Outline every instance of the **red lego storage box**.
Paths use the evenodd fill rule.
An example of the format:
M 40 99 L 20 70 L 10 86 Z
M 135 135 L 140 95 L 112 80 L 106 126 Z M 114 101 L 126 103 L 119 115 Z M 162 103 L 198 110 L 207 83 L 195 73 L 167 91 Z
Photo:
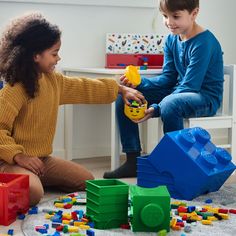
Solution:
M 15 221 L 18 214 L 22 213 L 26 213 L 29 209 L 29 177 L 28 175 L 16 174 L 4 173 L 0 173 L 0 225 L 4 225 L 6 226 L 10 224 Z
M 129 65 L 140 66 L 147 65 L 147 69 L 158 69 L 162 68 L 164 59 L 164 55 L 162 54 L 106 54 L 106 68 L 115 69 L 124 68 Z

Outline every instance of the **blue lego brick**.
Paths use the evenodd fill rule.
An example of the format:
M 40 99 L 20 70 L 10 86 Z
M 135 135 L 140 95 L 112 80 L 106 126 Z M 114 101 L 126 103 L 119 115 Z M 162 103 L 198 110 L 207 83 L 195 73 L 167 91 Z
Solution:
M 228 152 L 225 149 L 217 147 L 211 142 L 210 134 L 205 130 L 199 127 L 196 127 L 167 133 L 147 158 L 138 158 L 137 167 L 137 182 L 139 186 L 146 187 L 156 187 L 162 185 L 166 185 L 171 195 L 171 197 L 179 199 L 191 200 L 196 197 L 203 194 L 219 190 L 223 184 L 236 168 L 236 166 L 231 162 L 232 158 Z
M 13 229 L 9 229 L 7 234 L 10 235 L 14 235 L 14 230 Z

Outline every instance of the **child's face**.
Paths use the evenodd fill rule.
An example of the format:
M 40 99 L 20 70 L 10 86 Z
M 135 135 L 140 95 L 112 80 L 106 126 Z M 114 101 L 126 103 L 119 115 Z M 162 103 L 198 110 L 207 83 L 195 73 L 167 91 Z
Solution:
M 173 34 L 183 36 L 184 39 L 186 35 L 190 34 L 198 12 L 198 8 L 196 8 L 190 13 L 186 10 L 181 10 L 173 12 L 169 12 L 169 11 L 162 12 L 163 16 L 163 19 L 164 23 L 166 26 Z
M 60 39 L 58 42 L 54 44 L 51 48 L 47 49 L 41 53 L 34 56 L 34 60 L 37 65 L 38 65 L 39 71 L 39 72 L 48 73 L 53 72 L 57 63 L 61 58 L 60 58 L 58 53 L 60 49 L 61 43 Z

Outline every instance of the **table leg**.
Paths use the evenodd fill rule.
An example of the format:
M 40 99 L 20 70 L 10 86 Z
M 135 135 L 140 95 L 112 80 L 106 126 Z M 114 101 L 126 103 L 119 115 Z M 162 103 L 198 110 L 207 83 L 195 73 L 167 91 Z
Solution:
M 65 135 L 65 159 L 68 160 L 72 160 L 72 156 L 73 140 L 73 105 L 65 105 L 65 115 L 64 119 L 65 125 L 65 131 L 64 129 Z
M 115 106 L 115 102 L 113 102 L 111 106 L 111 170 L 113 170 L 120 166 L 120 147 L 119 132 L 116 115 Z

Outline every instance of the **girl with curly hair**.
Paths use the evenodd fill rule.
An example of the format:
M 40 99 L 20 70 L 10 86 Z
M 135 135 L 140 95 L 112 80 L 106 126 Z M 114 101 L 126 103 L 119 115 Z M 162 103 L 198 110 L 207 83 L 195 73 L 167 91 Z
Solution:
M 54 71 L 56 65 L 60 58 L 58 53 L 61 45 L 60 37 L 61 33 L 58 26 L 54 25 L 49 22 L 39 13 L 31 13 L 20 17 L 12 21 L 3 34 L 0 43 L 0 78 L 4 80 L 6 84 L 0 91 L 0 172 L 5 173 L 15 173 L 28 174 L 30 181 L 30 205 L 34 205 L 38 203 L 44 194 L 44 187 L 56 187 L 62 191 L 71 192 L 85 189 L 85 181 L 94 178 L 92 174 L 86 169 L 80 165 L 73 162 L 50 156 L 52 152 L 52 145 L 55 132 L 59 105 L 68 104 L 103 104 L 113 102 L 120 93 L 123 97 L 125 102 L 129 104 L 128 100 L 132 99 L 141 103 L 144 99 L 141 93 L 133 89 L 120 85 L 114 79 L 92 79 L 71 77 L 67 77 Z

